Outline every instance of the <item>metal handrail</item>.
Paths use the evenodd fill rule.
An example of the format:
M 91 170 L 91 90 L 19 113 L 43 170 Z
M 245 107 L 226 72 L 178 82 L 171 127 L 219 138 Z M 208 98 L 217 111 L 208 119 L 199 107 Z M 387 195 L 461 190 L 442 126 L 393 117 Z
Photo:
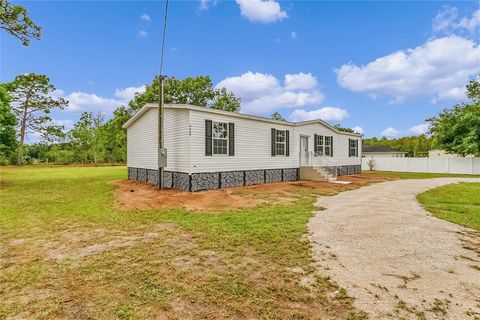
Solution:
M 326 155 L 322 152 L 318 153 L 320 154 L 310 151 L 309 154 L 307 161 L 309 165 L 314 166 L 324 167 L 328 168 L 329 173 L 333 178 L 337 178 L 339 164 L 331 157 Z

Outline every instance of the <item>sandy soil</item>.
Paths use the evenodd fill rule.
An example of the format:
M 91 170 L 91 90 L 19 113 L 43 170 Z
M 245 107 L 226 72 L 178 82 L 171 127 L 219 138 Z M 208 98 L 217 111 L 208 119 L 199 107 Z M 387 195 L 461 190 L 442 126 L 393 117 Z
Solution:
M 135 181 L 121 180 L 113 182 L 118 187 L 114 193 L 116 201 L 115 207 L 120 209 L 127 210 L 137 209 L 142 210 L 168 208 L 181 208 L 189 210 L 194 210 L 203 211 L 211 209 L 215 210 L 232 210 L 242 208 L 251 208 L 265 202 L 264 200 L 251 197 L 246 197 L 239 195 L 233 193 L 231 189 L 227 189 L 197 192 L 186 192 L 168 189 L 162 190 L 157 190 L 155 186 Z
M 471 181 L 480 182 L 480 179 L 450 178 L 392 181 L 371 185 L 357 190 L 341 193 L 332 197 L 320 197 L 316 205 L 326 209 L 316 213 L 309 223 L 309 238 L 313 244 L 312 248 L 317 267 L 323 274 L 327 274 L 354 297 L 356 306 L 368 312 L 371 319 L 480 319 L 480 268 L 480 233 L 434 217 L 421 208 L 415 197 L 419 193 L 441 185 L 462 181 Z
M 114 193 L 115 199 L 115 207 L 124 210 L 141 210 L 175 208 L 180 208 L 197 211 L 215 211 L 236 210 L 244 208 L 251 208 L 266 203 L 289 203 L 298 197 L 298 191 L 306 191 L 331 193 L 358 188 L 367 184 L 377 182 L 396 179 L 392 176 L 377 174 L 359 174 L 341 177 L 337 180 L 353 182 L 348 185 L 342 185 L 316 181 L 299 181 L 257 185 L 244 187 L 194 192 L 184 192 L 176 190 L 157 190 L 155 186 L 135 181 L 123 180 L 111 181 L 117 188 Z

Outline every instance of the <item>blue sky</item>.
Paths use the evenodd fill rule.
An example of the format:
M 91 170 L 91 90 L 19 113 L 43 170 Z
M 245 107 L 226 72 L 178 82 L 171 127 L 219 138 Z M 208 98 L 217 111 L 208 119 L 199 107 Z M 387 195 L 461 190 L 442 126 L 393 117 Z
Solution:
M 216 85 L 227 87 L 242 98 L 242 112 L 267 116 L 277 110 L 289 120 L 321 118 L 329 122 L 357 128 L 367 136 L 399 136 L 417 134 L 425 130 L 425 119 L 464 99 L 464 84 L 480 73 L 480 50 L 478 45 L 480 18 L 478 2 L 422 2 L 418 1 L 400 2 L 293 1 L 253 0 L 221 1 L 170 1 L 165 68 L 165 74 L 181 78 L 188 76 L 209 75 Z M 29 1 L 20 3 L 27 7 L 33 20 L 44 28 L 42 41 L 32 41 L 31 47 L 23 47 L 18 40 L 1 33 L 1 81 L 9 81 L 19 74 L 30 72 L 46 74 L 59 90 L 56 94 L 66 97 L 71 103 L 67 109 L 53 113 L 56 122 L 69 127 L 83 111 L 105 112 L 108 116 L 115 107 L 126 102 L 159 72 L 159 57 L 165 2 L 155 1 Z

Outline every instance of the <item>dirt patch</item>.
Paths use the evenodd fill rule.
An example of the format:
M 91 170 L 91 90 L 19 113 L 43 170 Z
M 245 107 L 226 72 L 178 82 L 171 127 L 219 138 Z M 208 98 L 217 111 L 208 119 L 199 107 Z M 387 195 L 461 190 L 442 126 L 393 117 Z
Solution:
M 265 201 L 251 197 L 246 197 L 236 194 L 230 189 L 214 190 L 210 191 L 190 192 L 186 192 L 175 190 L 157 190 L 155 186 L 142 183 L 135 181 L 121 180 L 113 183 L 118 187 L 114 193 L 116 201 L 115 208 L 123 210 L 132 210 L 137 209 L 142 210 L 157 209 L 180 208 L 195 211 L 204 211 L 211 210 L 215 211 L 222 210 L 233 210 L 243 208 L 250 208 L 255 207 L 265 202 Z
M 180 208 L 193 211 L 225 211 L 252 208 L 265 203 L 289 203 L 296 200 L 302 193 L 325 194 L 323 195 L 335 194 L 344 190 L 354 189 L 370 183 L 393 180 L 397 178 L 388 175 L 376 174 L 359 174 L 339 177 L 338 180 L 352 182 L 351 184 L 343 185 L 317 181 L 299 181 L 257 185 L 234 188 L 194 192 L 186 192 L 175 190 L 158 190 L 155 186 L 135 181 L 125 180 L 111 181 L 118 188 L 114 190 L 115 202 L 115 208 L 122 210 L 139 210 L 162 209 Z
M 480 315 L 480 272 L 474 267 L 480 262 L 478 248 L 480 241 L 480 233 L 434 217 L 424 210 L 416 200 L 416 194 L 438 186 L 461 181 L 479 181 L 479 179 L 449 178 L 403 180 L 382 183 L 328 197 L 318 198 L 317 206 L 326 209 L 318 212 L 309 224 L 309 233 L 316 265 L 321 272 L 328 275 L 356 299 L 355 303 L 357 307 L 369 312 L 373 319 L 478 319 Z
M 101 253 L 115 248 L 119 248 L 131 245 L 136 241 L 140 239 L 139 237 L 121 237 L 121 238 L 101 243 L 97 243 L 90 245 L 84 247 L 73 249 L 67 246 L 63 246 L 53 250 L 48 253 L 48 259 L 60 260 L 63 259 L 69 259 L 76 260 L 88 256 L 95 254 Z
M 126 231 L 112 229 L 94 228 L 90 229 L 84 226 L 72 226 L 67 229 L 55 233 L 48 239 L 41 240 L 33 239 L 13 239 L 3 247 L 3 253 L 0 249 L 0 263 L 12 267 L 16 264 L 21 263 L 26 263 L 38 260 L 60 260 L 69 259 L 73 261 L 77 261 L 86 257 L 117 249 L 136 245 L 142 243 L 148 243 L 160 240 L 173 249 L 180 247 L 189 247 L 193 241 L 188 233 L 183 232 L 181 228 L 172 223 L 155 224 L 146 230 Z
M 111 250 L 124 247 L 135 245 L 140 242 L 147 243 L 155 240 L 160 237 L 172 241 L 177 245 L 184 245 L 186 241 L 191 242 L 189 234 L 182 233 L 177 225 L 170 223 L 163 224 L 157 224 L 145 231 L 138 231 L 130 232 L 102 229 L 95 229 L 91 230 L 85 229 L 68 229 L 59 233 L 55 242 L 47 242 L 44 246 L 46 249 L 46 259 L 60 260 L 65 259 L 78 260 L 85 257 Z

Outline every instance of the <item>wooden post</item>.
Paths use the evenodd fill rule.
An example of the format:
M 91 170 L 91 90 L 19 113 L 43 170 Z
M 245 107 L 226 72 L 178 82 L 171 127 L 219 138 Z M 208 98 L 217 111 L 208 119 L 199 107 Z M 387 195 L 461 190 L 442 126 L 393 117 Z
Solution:
M 159 75 L 159 88 L 160 86 L 159 95 L 158 120 L 158 152 L 157 161 L 159 161 L 161 155 L 160 154 L 164 148 L 164 88 L 163 75 Z M 158 186 L 157 184 L 158 189 L 162 189 L 164 186 L 164 176 L 163 178 L 164 172 L 164 168 L 159 165 L 158 168 Z

